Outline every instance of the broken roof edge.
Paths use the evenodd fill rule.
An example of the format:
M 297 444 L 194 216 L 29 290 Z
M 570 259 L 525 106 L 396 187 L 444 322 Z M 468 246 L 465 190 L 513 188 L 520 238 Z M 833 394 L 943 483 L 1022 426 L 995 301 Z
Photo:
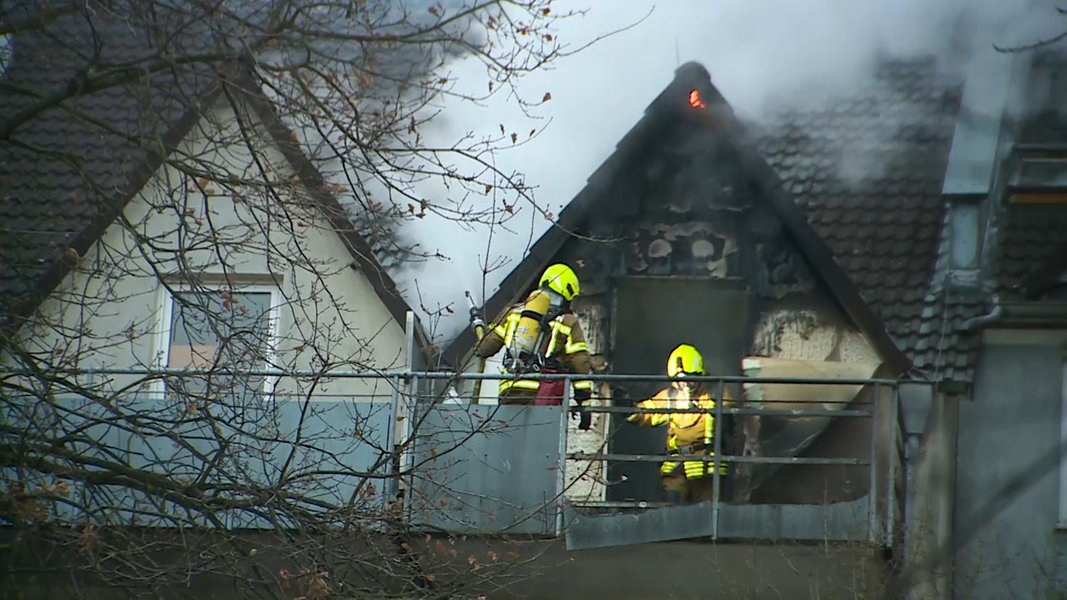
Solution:
M 338 199 L 328 188 L 327 180 L 300 147 L 295 133 L 282 119 L 252 74 L 243 68 L 233 82 L 228 85 L 246 101 L 264 125 L 269 135 L 331 225 L 337 235 L 341 238 L 360 271 L 365 275 L 373 288 L 401 329 L 406 329 L 407 313 L 411 312 L 414 316 L 415 329 L 414 333 L 416 346 L 431 365 L 434 361 L 433 345 L 417 313 L 402 296 L 395 282 L 375 255 L 368 241 L 356 230 L 356 226 Z
M 497 290 L 486 302 L 483 309 L 486 316 L 497 316 L 527 292 L 540 272 L 569 238 L 568 232 L 582 222 L 592 200 L 628 156 L 635 152 L 657 123 L 672 116 L 668 111 L 671 106 L 687 103 L 689 89 L 697 89 L 706 103 L 707 119 L 719 127 L 738 152 L 743 166 L 750 171 L 751 180 L 760 186 L 802 252 L 845 313 L 869 340 L 894 376 L 903 376 L 911 370 L 911 362 L 889 334 L 884 323 L 863 299 L 851 278 L 836 261 L 830 248 L 809 223 L 803 210 L 785 189 L 780 178 L 759 153 L 727 101 L 711 81 L 710 73 L 699 63 L 690 61 L 677 68 L 673 79 L 645 110 L 643 117 L 616 143 L 616 149 L 587 179 L 587 183 L 560 213 L 559 218 L 531 247 L 529 253 L 503 280 Z M 445 349 L 442 356 L 446 363 L 457 369 L 469 362 L 476 342 L 473 331 L 466 327 Z

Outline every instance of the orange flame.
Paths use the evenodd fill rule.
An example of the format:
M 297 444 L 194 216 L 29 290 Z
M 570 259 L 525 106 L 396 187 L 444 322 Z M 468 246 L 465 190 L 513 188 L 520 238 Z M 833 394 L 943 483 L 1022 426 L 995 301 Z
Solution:
M 693 88 L 689 93 L 689 103 L 691 107 L 704 109 L 707 105 L 706 102 L 702 99 L 698 90 Z

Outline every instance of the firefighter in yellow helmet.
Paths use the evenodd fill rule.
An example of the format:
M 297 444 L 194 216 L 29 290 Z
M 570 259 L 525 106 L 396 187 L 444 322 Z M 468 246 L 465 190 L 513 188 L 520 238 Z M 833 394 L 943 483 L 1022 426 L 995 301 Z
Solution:
M 694 407 L 714 409 L 715 401 L 705 382 L 686 381 L 686 376 L 705 376 L 704 360 L 698 350 L 690 344 L 680 344 L 668 356 L 667 375 L 676 379 L 653 397 L 639 402 L 634 406 L 646 409 L 664 408 L 677 409 Z M 714 455 L 714 439 L 717 434 L 714 413 L 662 413 L 647 412 L 633 414 L 626 420 L 640 425 L 651 426 L 668 425 L 667 452 L 672 455 Z M 713 499 L 713 470 L 718 463 L 720 476 L 720 500 L 729 500 L 728 466 L 724 463 L 693 461 L 664 461 L 660 469 L 662 485 L 669 501 L 688 503 Z M 729 399 L 724 388 L 724 407 L 729 405 Z
M 591 372 L 590 354 L 581 326 L 571 308 L 571 301 L 581 292 L 578 277 L 570 267 L 564 264 L 553 264 L 544 271 L 537 287 L 521 302 L 511 307 L 501 322 L 491 327 L 477 345 L 476 352 L 482 358 L 491 357 L 504 347 L 503 372 L 514 377 L 500 381 L 499 396 L 501 404 L 558 405 L 562 402 L 564 380 L 524 380 L 523 375 L 534 373 L 570 373 L 586 375 Z M 579 429 L 588 430 L 591 422 L 590 414 L 579 408 L 591 397 L 592 381 L 585 379 L 572 380 L 573 396 L 579 407 L 573 414 L 580 416 Z

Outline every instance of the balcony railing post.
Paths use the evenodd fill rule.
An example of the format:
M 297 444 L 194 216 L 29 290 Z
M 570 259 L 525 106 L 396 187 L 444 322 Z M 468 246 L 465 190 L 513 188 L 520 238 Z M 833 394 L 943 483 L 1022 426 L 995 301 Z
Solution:
M 397 419 L 399 412 L 399 406 L 400 384 L 399 377 L 395 376 L 388 381 L 391 387 L 389 412 L 385 434 L 386 438 L 384 447 L 390 454 L 387 466 L 387 482 L 382 486 L 384 496 L 383 501 L 385 507 L 397 500 L 399 489 L 398 477 L 400 472 L 399 455 L 397 451 L 396 435 Z
M 415 462 L 414 457 L 414 418 L 418 413 L 419 409 L 418 396 L 419 375 L 413 372 L 408 383 L 407 403 L 408 407 L 405 416 L 403 428 L 405 434 L 403 442 L 402 471 L 408 473 L 404 480 L 404 516 L 407 522 L 411 521 L 412 502 L 414 479 L 415 475 L 411 472 Z
M 720 464 L 722 444 L 721 440 L 723 431 L 722 410 L 724 399 L 725 381 L 719 380 L 717 384 L 717 392 L 714 404 L 714 413 L 713 446 L 714 460 L 712 461 L 713 475 L 712 539 L 717 541 L 718 533 L 718 520 L 721 495 Z
M 562 398 L 560 405 L 558 453 L 557 465 L 556 492 L 554 503 L 556 508 L 555 533 L 558 537 L 563 534 L 564 524 L 564 494 L 566 483 L 565 475 L 567 455 L 568 418 L 572 393 L 570 377 L 565 377 Z
M 870 406 L 871 431 L 870 454 L 868 463 L 869 467 L 868 520 L 868 537 L 871 544 L 876 543 L 879 533 L 879 528 L 877 524 L 878 500 L 878 482 L 877 454 L 879 433 L 878 426 L 878 414 L 880 395 L 880 385 L 876 382 L 873 386 L 873 396 Z
M 885 546 L 892 548 L 894 540 L 895 515 L 898 500 L 896 496 L 896 466 L 901 450 L 899 442 L 900 426 L 899 420 L 900 386 L 896 385 L 892 394 L 889 419 L 889 448 L 887 448 L 888 470 L 888 482 L 885 536 Z

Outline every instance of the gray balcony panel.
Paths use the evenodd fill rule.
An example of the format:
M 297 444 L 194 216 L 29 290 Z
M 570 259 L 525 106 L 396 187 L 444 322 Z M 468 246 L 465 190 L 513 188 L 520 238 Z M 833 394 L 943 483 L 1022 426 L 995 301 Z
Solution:
M 565 538 L 567 551 L 697 538 L 713 536 L 714 524 L 712 514 L 713 503 L 708 501 L 695 504 L 657 508 L 636 512 L 597 516 L 581 513 L 567 503 L 565 510 Z
M 568 504 L 565 513 L 565 533 L 567 550 L 576 550 L 696 538 L 787 540 L 820 541 L 845 541 L 866 539 L 868 532 L 868 499 L 864 498 L 855 501 L 825 505 L 719 505 L 718 532 L 714 531 L 713 502 L 706 502 L 597 516 L 577 510 Z
M 433 406 L 420 430 L 415 453 L 417 469 L 413 485 L 411 518 L 415 527 L 425 527 L 460 533 L 505 533 L 554 534 L 557 520 L 558 472 L 561 411 L 559 407 L 474 405 L 474 406 Z
M 823 505 L 771 504 L 732 505 L 720 505 L 719 512 L 718 537 L 723 538 L 754 538 L 772 540 L 844 541 L 867 539 L 869 526 L 868 496 L 853 501 Z
M 98 524 L 160 526 L 191 525 L 260 528 L 288 525 L 285 514 L 273 514 L 273 521 L 266 518 L 264 507 L 210 512 L 185 509 L 179 501 L 164 500 L 158 488 L 145 495 L 139 488 L 153 486 L 153 476 L 163 476 L 159 481 L 173 483 L 201 481 L 227 487 L 226 492 L 208 489 L 205 493 L 240 502 L 245 496 L 244 491 L 270 485 L 281 477 L 283 467 L 288 478 L 287 493 L 300 495 L 309 502 L 296 501 L 305 510 L 327 514 L 322 506 L 313 506 L 310 501 L 343 507 L 355 497 L 355 506 L 377 513 L 382 505 L 381 484 L 364 476 L 382 455 L 383 435 L 391 421 L 387 404 L 317 402 L 310 405 L 284 401 L 237 407 L 220 405 L 194 411 L 172 399 L 135 397 L 115 409 L 85 399 L 66 397 L 51 405 L 38 404 L 33 411 L 16 410 L 9 404 L 3 419 L 49 439 L 67 438 L 74 468 L 111 474 L 127 482 L 123 485 L 73 483 L 67 502 L 54 504 L 57 520 L 79 522 L 88 517 Z M 55 456 L 45 456 L 46 460 L 63 462 Z M 52 478 L 43 475 L 39 481 L 46 482 Z

